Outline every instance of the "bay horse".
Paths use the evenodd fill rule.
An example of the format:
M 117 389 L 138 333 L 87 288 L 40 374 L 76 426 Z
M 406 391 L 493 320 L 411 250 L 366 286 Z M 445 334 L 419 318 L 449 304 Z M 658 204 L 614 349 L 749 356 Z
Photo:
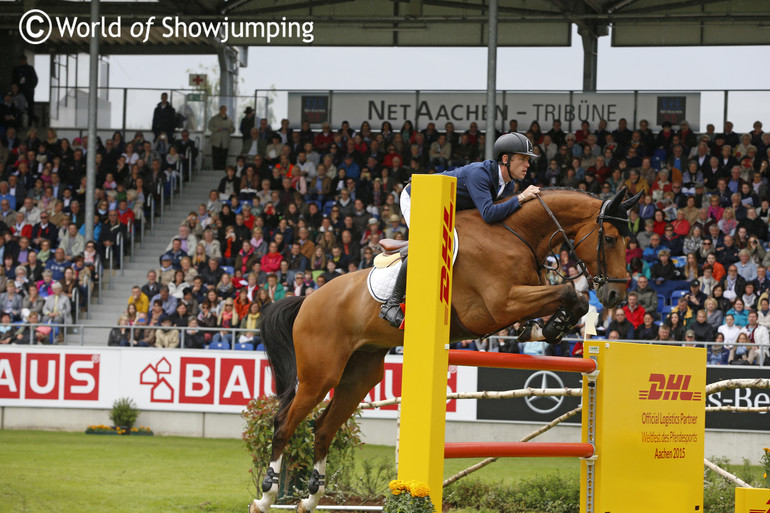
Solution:
M 582 272 L 597 289 L 597 298 L 610 309 L 624 299 L 626 292 L 625 252 L 628 232 L 627 211 L 639 199 L 638 195 L 624 202 L 625 188 L 605 202 L 586 193 L 570 189 L 543 189 L 538 200 L 528 202 L 501 223 L 486 224 L 476 209 L 456 212 L 459 249 L 453 271 L 451 340 L 456 341 L 494 333 L 517 322 L 553 314 L 559 309 L 567 314 L 570 328 L 588 311 L 588 300 L 569 283 L 554 286 L 546 285 L 543 263 L 554 248 L 566 241 L 571 247 Z M 333 398 L 315 424 L 314 465 L 308 484 L 310 495 L 297 506 L 299 512 L 313 512 L 324 492 L 326 457 L 332 440 L 340 426 L 350 417 L 367 394 L 383 377 L 385 356 L 392 347 L 403 345 L 403 333 L 379 317 L 380 304 L 369 295 L 366 283 L 368 269 L 336 277 L 309 296 L 285 298 L 268 307 L 262 316 L 261 333 L 272 368 L 280 403 L 274 422 L 271 461 L 262 484 L 263 497 L 250 503 L 249 512 L 267 513 L 277 493 L 282 453 L 288 440 L 298 425 L 333 387 Z

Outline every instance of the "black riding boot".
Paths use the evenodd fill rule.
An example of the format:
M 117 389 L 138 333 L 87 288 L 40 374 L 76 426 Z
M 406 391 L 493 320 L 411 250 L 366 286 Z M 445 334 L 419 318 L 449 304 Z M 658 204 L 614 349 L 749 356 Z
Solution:
M 401 303 L 405 294 L 407 270 L 407 261 L 408 257 L 403 259 L 391 296 L 382 306 L 379 316 L 389 322 L 393 327 L 400 328 L 404 320 L 404 313 L 401 308 Z

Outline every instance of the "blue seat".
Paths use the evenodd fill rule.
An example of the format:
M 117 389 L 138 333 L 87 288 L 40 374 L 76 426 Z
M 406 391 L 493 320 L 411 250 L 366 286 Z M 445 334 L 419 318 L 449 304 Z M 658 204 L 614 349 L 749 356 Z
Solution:
M 689 291 L 687 290 L 676 290 L 671 293 L 670 300 L 670 304 L 675 306 L 675 302 L 681 297 L 689 293 Z
M 657 309 L 658 312 L 662 311 L 662 309 L 665 305 L 666 304 L 666 300 L 665 296 L 661 295 L 657 295 L 658 300 Z
M 257 345 L 256 348 L 257 351 L 265 351 L 265 347 L 263 343 L 261 343 Z
M 213 342 L 209 344 L 208 349 L 215 350 L 229 350 L 230 348 L 229 344 L 226 342 L 217 342 L 215 343 Z
M 228 266 L 222 265 L 221 267 L 224 272 L 232 276 L 234 273 L 234 267 L 232 266 Z
M 331 212 L 332 207 L 337 203 L 334 201 L 327 201 L 324 205 L 322 211 L 323 215 L 329 215 Z
M 674 308 L 674 306 L 670 305 L 665 305 L 661 311 L 661 318 L 664 319 L 667 317 Z
M 253 351 L 255 346 L 251 343 L 237 343 L 236 342 L 234 350 Z

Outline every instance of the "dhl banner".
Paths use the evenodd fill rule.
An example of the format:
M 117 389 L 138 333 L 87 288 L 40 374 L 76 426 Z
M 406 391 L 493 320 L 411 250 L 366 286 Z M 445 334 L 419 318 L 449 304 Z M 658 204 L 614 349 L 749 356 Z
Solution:
M 770 489 L 752 488 L 741 488 L 739 487 L 735 489 L 735 513 L 770 513 Z
M 602 342 L 587 343 L 585 357 L 596 359 L 599 372 L 596 384 L 596 448 L 598 457 L 595 462 L 595 511 L 617 511 L 627 513 L 648 513 L 652 511 L 681 512 L 703 510 L 703 472 L 705 421 L 705 349 Z M 587 441 L 590 434 L 588 425 L 591 414 L 584 385 L 583 441 Z M 586 476 L 588 465 L 584 463 L 581 467 L 582 477 Z M 585 497 L 580 511 L 586 511 Z M 643 480 L 645 490 L 639 490 Z
M 267 357 L 262 353 L 249 353 L 237 351 L 170 350 L 100 347 L 64 347 L 46 348 L 17 346 L 0 349 L 0 406 L 58 407 L 109 409 L 116 398 L 131 397 L 140 410 L 234 413 L 240 413 L 251 398 L 274 394 L 274 383 Z M 402 361 L 401 356 L 388 356 L 385 365 L 385 377 L 367 396 L 368 402 L 390 399 L 401 395 Z M 476 368 L 451 367 L 447 377 L 447 391 L 475 391 Z M 475 420 L 475 401 L 452 401 L 447 402 L 447 418 L 455 420 Z M 364 418 L 396 418 L 397 406 L 393 405 L 376 410 L 364 410 Z

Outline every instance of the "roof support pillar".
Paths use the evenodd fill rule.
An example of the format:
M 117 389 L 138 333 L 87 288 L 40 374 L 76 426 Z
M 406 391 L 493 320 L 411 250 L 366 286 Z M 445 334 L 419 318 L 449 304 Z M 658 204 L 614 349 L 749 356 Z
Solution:
M 582 39 L 584 60 L 583 67 L 583 91 L 588 92 L 595 92 L 597 88 L 598 58 L 598 37 L 595 30 L 579 29 L 579 33 Z
M 234 48 L 221 44 L 217 45 L 217 53 L 219 61 L 220 75 L 220 105 L 226 105 L 229 114 L 234 120 L 236 115 L 235 108 L 235 100 L 239 66 L 238 53 Z
M 488 49 L 487 92 L 486 127 L 485 159 L 494 159 L 493 150 L 495 138 L 496 104 L 496 78 L 497 56 L 498 0 L 489 0 L 488 41 Z
M 98 90 L 99 32 L 95 31 L 90 40 L 89 65 L 88 128 L 88 137 L 86 159 L 86 178 L 85 217 L 85 241 L 93 240 L 94 228 L 94 204 L 96 173 L 97 129 L 98 113 L 97 108 Z M 100 11 L 100 0 L 91 0 L 91 23 L 99 21 Z

